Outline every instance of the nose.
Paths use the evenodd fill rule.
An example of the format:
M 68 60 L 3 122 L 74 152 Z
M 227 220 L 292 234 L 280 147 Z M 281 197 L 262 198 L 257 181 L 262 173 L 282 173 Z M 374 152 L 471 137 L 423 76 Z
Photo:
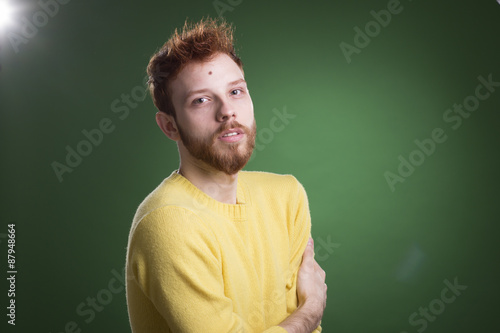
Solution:
M 236 117 L 236 113 L 235 110 L 229 101 L 222 99 L 220 99 L 220 104 L 217 113 L 216 118 L 217 116 L 217 121 L 222 122 L 232 121 L 231 120 L 231 118 Z

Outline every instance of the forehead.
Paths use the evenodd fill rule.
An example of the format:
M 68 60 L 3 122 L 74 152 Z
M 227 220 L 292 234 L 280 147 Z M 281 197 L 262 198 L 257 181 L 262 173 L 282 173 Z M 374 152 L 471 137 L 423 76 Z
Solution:
M 170 84 L 173 98 L 180 98 L 192 91 L 204 89 L 208 89 L 222 87 L 233 81 L 244 78 L 243 72 L 234 61 L 227 54 L 217 54 L 214 57 L 207 61 L 198 61 L 187 64 Z

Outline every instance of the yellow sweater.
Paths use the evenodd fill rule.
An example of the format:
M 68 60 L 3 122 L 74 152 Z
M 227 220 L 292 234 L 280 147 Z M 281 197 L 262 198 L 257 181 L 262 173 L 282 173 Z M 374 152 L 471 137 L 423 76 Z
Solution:
M 293 176 L 259 172 L 240 171 L 238 175 L 237 204 L 228 204 L 217 201 L 200 190 L 184 177 L 174 171 L 140 205 L 134 218 L 129 237 L 126 267 L 127 274 L 126 293 L 130 321 L 133 333 L 188 332 L 205 333 L 248 332 L 285 333 L 285 329 L 277 326 L 297 308 L 296 282 L 297 274 L 310 233 L 311 223 L 307 197 L 304 188 Z M 313 332 L 322 332 L 320 326 Z

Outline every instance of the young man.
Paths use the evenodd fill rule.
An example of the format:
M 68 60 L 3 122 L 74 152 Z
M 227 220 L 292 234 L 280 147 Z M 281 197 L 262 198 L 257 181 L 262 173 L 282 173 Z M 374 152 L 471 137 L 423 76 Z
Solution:
M 183 332 L 267 332 L 321 332 L 320 323 L 326 303 L 325 273 L 314 259 L 314 248 L 310 237 L 311 223 L 307 198 L 304 188 L 293 176 L 259 172 L 240 171 L 249 160 L 255 143 L 256 127 L 252 102 L 244 77 L 242 62 L 234 52 L 231 27 L 224 22 L 207 19 L 191 26 L 186 23 L 180 35 L 177 31 L 151 59 L 148 68 L 150 90 L 157 109 L 156 122 L 166 136 L 177 143 L 180 157 L 180 168 L 172 172 L 139 206 L 130 231 L 127 258 L 127 301 L 131 326 L 134 333 Z

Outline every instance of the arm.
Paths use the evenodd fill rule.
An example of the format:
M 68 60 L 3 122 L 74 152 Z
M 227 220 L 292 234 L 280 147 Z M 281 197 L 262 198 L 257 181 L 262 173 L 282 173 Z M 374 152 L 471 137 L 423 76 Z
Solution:
M 314 259 L 314 250 L 312 237 L 307 246 L 303 256 L 303 261 L 298 274 L 297 289 L 297 293 L 299 301 L 299 305 L 296 311 L 281 323 L 279 325 L 287 330 L 288 333 L 309 333 L 315 331 L 321 332 L 321 328 L 315 329 L 320 323 L 326 304 L 326 294 L 327 288 L 325 282 L 325 273 Z
M 307 246 L 311 231 L 311 221 L 307 196 L 304 187 L 295 179 L 293 180 L 297 183 L 295 201 L 292 206 L 292 210 L 290 214 L 294 217 L 293 224 L 289 226 L 289 235 L 291 248 L 290 255 L 290 267 L 293 273 L 290 280 L 287 285 L 287 305 L 289 317 L 279 325 L 291 332 L 321 332 L 322 330 L 320 323 L 324 309 L 321 305 L 326 302 L 325 279 L 325 273 L 314 259 L 314 249 L 313 245 Z M 300 327 L 303 329 L 294 330 L 294 327 Z
M 135 309 L 147 308 L 158 313 L 154 316 L 159 322 L 159 327 L 168 327 L 171 332 L 205 332 L 210 333 L 239 332 L 251 332 L 252 330 L 246 320 L 233 311 L 233 304 L 231 299 L 225 296 L 221 265 L 220 246 L 211 229 L 204 225 L 195 213 L 179 207 L 163 207 L 152 212 L 141 221 L 135 230 L 129 249 L 130 263 L 133 274 L 132 278 L 142 291 L 146 304 L 136 304 Z M 272 326 L 265 333 L 285 333 L 282 327 Z

